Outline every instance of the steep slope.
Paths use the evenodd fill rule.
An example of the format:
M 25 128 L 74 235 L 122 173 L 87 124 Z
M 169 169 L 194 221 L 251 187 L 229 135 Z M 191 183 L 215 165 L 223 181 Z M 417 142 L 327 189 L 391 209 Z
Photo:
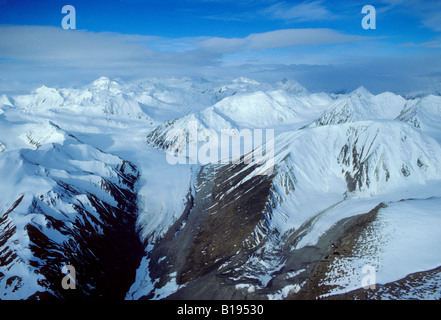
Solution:
M 14 104 L 17 107 L 22 108 L 39 111 L 39 112 L 46 111 L 49 109 L 53 109 L 62 106 L 64 100 L 56 88 L 50 88 L 43 86 L 34 91 L 33 93 L 26 95 L 13 96 Z
M 127 299 L 159 299 L 168 297 L 180 299 L 195 299 L 240 298 L 235 289 L 234 282 L 224 284 L 228 278 L 226 272 L 240 265 L 244 258 L 256 249 L 256 243 L 263 233 L 266 224 L 264 211 L 271 181 L 269 176 L 256 176 L 242 183 L 240 181 L 254 170 L 254 166 L 247 167 L 242 163 L 228 165 L 219 168 L 211 165 L 201 168 L 195 181 L 195 190 L 183 214 L 172 226 L 165 235 L 149 248 L 137 273 L 137 279 L 128 293 Z M 238 183 L 242 185 L 234 190 Z
M 209 141 L 214 135 L 214 133 L 209 131 L 208 127 L 194 114 L 191 114 L 182 118 L 164 122 L 164 123 L 159 126 L 147 135 L 146 139 L 147 143 L 163 150 L 167 150 L 171 154 L 175 154 L 184 157 L 190 157 L 190 163 L 196 163 L 197 161 L 189 150 L 192 149 L 197 150 L 198 141 Z M 227 121 L 224 125 L 229 125 L 229 128 L 233 128 Z
M 245 93 L 240 93 L 227 97 L 210 107 L 206 108 L 199 112 L 190 114 L 180 118 L 166 121 L 150 132 L 147 136 L 147 143 L 155 147 L 183 157 L 190 157 L 190 163 L 197 163 L 195 157 L 191 157 L 189 150 L 197 150 L 201 145 L 213 142 L 216 149 L 221 147 L 220 135 L 224 134 L 236 137 L 243 136 L 246 130 L 261 130 L 268 129 L 279 133 L 285 131 L 293 131 L 309 123 L 320 115 L 321 110 L 333 100 L 328 94 L 314 94 L 308 95 L 301 92 L 293 95 L 283 90 L 274 90 L 262 91 L 261 90 Z M 262 144 L 255 139 L 256 144 L 251 144 L 254 149 Z M 218 154 L 222 153 L 219 149 Z
M 429 181 L 440 179 L 440 146 L 432 139 L 403 123 L 393 121 L 371 122 L 351 122 L 344 125 L 319 127 L 281 135 L 276 140 L 276 168 L 279 168 L 275 180 L 274 189 L 276 194 L 275 199 L 280 198 L 281 212 L 288 212 L 295 208 L 298 213 L 282 218 L 285 214 L 280 216 L 281 220 L 277 225 L 282 232 L 291 228 L 297 228 L 304 222 L 308 212 L 318 212 L 348 196 L 358 198 L 370 198 L 398 192 L 402 196 L 418 186 L 423 186 Z M 312 200 L 318 197 L 322 200 L 318 203 Z
M 406 198 L 421 198 L 438 197 L 441 183 L 440 158 L 440 146 L 432 139 L 405 124 L 389 120 L 389 122 L 357 122 L 336 126 L 325 126 L 281 135 L 276 140 L 276 172 L 270 194 L 271 211 L 268 230 L 275 230 L 279 234 L 278 241 L 267 241 L 266 252 L 278 252 L 283 268 L 271 277 L 273 285 L 278 282 L 281 287 L 270 298 L 286 297 L 300 291 L 313 276 L 315 271 L 309 268 L 329 255 L 337 255 L 344 248 L 327 250 L 343 235 L 357 239 L 358 232 L 347 228 L 352 224 L 366 224 L 355 219 L 358 215 L 363 216 L 375 209 L 382 202 L 386 200 L 391 204 Z M 425 256 L 419 255 L 409 260 L 409 268 L 401 273 L 397 272 L 401 262 L 390 260 L 384 260 L 381 268 L 375 265 L 383 283 L 400 279 L 409 273 L 433 268 L 441 264 L 441 257 L 438 253 Z M 348 255 L 349 264 L 329 264 L 328 270 L 332 274 L 340 274 L 339 288 L 352 289 L 343 285 L 348 281 L 344 274 L 355 272 L 354 284 L 361 287 L 362 269 L 367 262 L 376 260 L 373 251 L 360 249 L 358 258 Z M 401 252 L 396 247 L 398 243 L 379 242 L 377 248 L 378 252 Z M 259 260 L 254 257 L 243 265 L 250 270 L 262 270 Z M 438 247 L 439 237 L 428 237 L 424 242 L 417 240 L 422 246 Z M 381 238 L 390 234 L 379 220 L 377 229 L 371 233 Z M 416 210 L 407 210 L 408 222 L 419 218 Z M 359 237 L 368 248 L 372 242 L 367 238 Z M 430 224 L 436 217 L 436 209 L 431 218 L 422 223 Z M 316 286 L 328 280 L 321 277 Z M 291 272 L 290 280 L 286 281 L 287 271 Z M 253 283 L 245 282 L 242 286 L 249 287 Z M 318 288 L 308 286 L 313 293 Z M 421 265 L 426 265 L 428 269 L 422 269 Z M 280 249 L 281 241 L 285 250 Z M 309 255 L 313 260 L 305 260 Z M 407 232 L 412 233 L 411 225 Z M 323 275 L 323 269 L 318 275 Z
M 323 100 L 316 99 L 312 104 L 313 97 L 302 95 L 294 96 L 283 90 L 272 90 L 270 91 L 259 91 L 232 96 L 224 99 L 213 106 L 212 111 L 217 113 L 227 119 L 232 119 L 240 128 L 274 128 L 283 125 L 293 125 L 298 124 L 310 119 L 311 113 L 317 115 L 320 108 L 330 102 L 332 98 L 326 97 L 322 97 Z
M 318 119 L 313 122 L 310 126 L 319 126 L 331 124 L 337 124 L 357 121 L 382 119 L 391 120 L 396 118 L 403 109 L 407 101 L 402 97 L 389 92 L 385 92 L 377 95 L 373 95 L 363 87 L 361 87 L 347 95 L 342 95 L 334 102 L 330 104 Z
M 0 282 L 2 289 L 2 299 L 25 299 L 55 297 L 85 299 L 122 298 L 134 276 L 134 271 L 143 251 L 136 229 L 136 185 L 138 172 L 132 164 L 115 156 L 107 154 L 80 142 L 74 137 L 55 127 L 58 133 L 65 138 L 62 142 L 42 145 L 38 150 L 24 149 L 5 152 L 0 159 L 1 191 L 3 196 L 0 204 L 2 229 L 0 238 L 1 252 Z M 76 270 L 76 290 L 66 290 L 62 288 L 62 268 L 66 265 L 72 265 Z
M 279 135 L 275 140 L 275 170 L 273 175 L 262 176 L 257 174 L 256 163 L 206 167 L 200 170 L 196 189 L 190 205 L 165 237 L 151 247 L 138 273 L 140 277 L 127 297 L 155 299 L 168 297 L 172 299 L 205 298 L 215 299 L 228 297 L 234 299 L 255 298 L 281 299 L 301 291 L 314 267 L 326 253 L 330 244 L 337 241 L 351 225 L 359 223 L 357 217 L 381 208 L 380 204 L 383 200 L 398 201 L 404 197 L 417 197 L 435 194 L 441 182 L 441 147 L 434 140 L 408 125 L 397 121 L 363 121 L 344 124 L 305 129 Z M 398 275 L 385 274 L 385 281 L 395 281 Z M 390 260 L 387 268 L 394 269 Z M 436 238 L 431 243 L 436 244 Z
M 0 97 L 0 108 L 7 107 L 13 107 L 13 106 L 10 100 L 7 95 L 3 94 Z M 0 114 L 3 110 L 0 109 Z
M 425 97 L 413 100 L 406 104 L 406 106 L 397 118 L 397 120 L 403 121 L 408 123 L 428 134 L 440 142 L 441 140 L 441 126 L 440 122 L 441 106 L 441 97 L 439 96 L 430 95 Z
M 332 257 L 323 271 L 324 276 L 321 280 L 320 286 L 327 289 L 326 296 L 332 296 L 348 292 L 360 288 L 368 272 L 363 273 L 363 269 L 368 267 L 375 272 L 369 271 L 375 280 L 369 284 L 376 286 L 357 293 L 362 297 L 374 299 L 404 299 L 408 298 L 439 299 L 439 274 L 432 280 L 423 278 L 432 272 L 428 271 L 435 269 L 441 265 L 441 258 L 436 246 L 441 242 L 441 237 L 437 227 L 440 222 L 440 196 L 427 198 L 405 199 L 399 202 L 391 202 L 381 208 L 367 227 L 358 234 L 353 234 L 353 240 L 335 243 L 335 248 L 340 254 Z M 398 281 L 418 272 L 423 275 L 417 282 L 401 285 Z M 344 269 L 345 273 L 336 271 Z M 392 283 L 387 286 L 381 284 Z M 390 286 L 394 290 L 387 290 Z
M 213 186 L 192 198 L 192 206 L 172 228 L 174 236 L 152 248 L 142 267 L 147 278 L 156 279 L 155 285 L 139 285 L 132 287 L 130 297 L 177 298 L 209 296 L 216 299 L 223 295 L 237 297 L 282 299 L 301 291 L 316 264 L 327 251 L 330 243 L 339 239 L 351 224 L 359 224 L 358 216 L 364 217 L 381 209 L 383 201 L 395 202 L 404 198 L 436 196 L 441 180 L 441 146 L 427 134 L 408 125 L 405 117 L 399 114 L 414 115 L 417 109 L 405 112 L 414 103 L 394 94 L 386 92 L 375 96 L 362 87 L 349 94 L 340 96 L 335 101 L 329 96 L 309 95 L 307 100 L 302 94 L 294 96 L 278 91 L 258 91 L 233 95 L 198 113 L 160 125 L 146 138 L 149 143 L 164 150 L 173 145 L 177 154 L 188 157 L 188 144 L 195 144 L 190 131 L 205 134 L 204 139 L 209 140 L 208 129 L 215 133 L 225 128 L 237 128 L 281 127 L 285 124 L 291 124 L 291 131 L 278 135 L 275 140 L 275 173 L 262 182 L 247 185 L 257 177 L 256 163 L 246 164 L 238 170 L 227 165 L 216 168 L 210 176 L 213 181 L 225 181 L 227 188 L 223 190 Z M 220 200 L 234 196 L 238 203 L 247 202 L 247 195 L 252 195 L 255 188 L 261 190 L 255 201 L 265 195 L 265 201 L 258 202 L 259 222 L 249 223 L 253 230 L 238 232 L 236 225 L 227 225 L 227 212 L 220 213 L 214 221 L 224 221 L 223 226 L 213 225 L 210 219 L 192 220 L 192 213 L 210 211 L 217 207 L 230 208 Z M 219 254 L 225 247 L 206 235 L 214 236 L 213 230 L 234 236 L 237 241 L 246 237 L 249 250 Z M 172 244 L 177 234 L 186 235 L 180 250 L 194 253 L 186 258 L 170 258 Z M 195 261 L 204 261 L 205 265 L 192 269 L 185 266 L 184 261 L 193 261 L 192 265 L 199 265 Z M 299 124 L 313 118 L 318 119 L 309 126 L 301 128 Z M 158 272 L 164 262 L 175 267 Z M 395 281 L 399 275 L 389 275 L 385 281 Z M 174 140 L 166 136 L 174 130 L 177 134 Z M 202 285 L 201 281 L 210 282 L 211 290 Z M 223 277 L 222 285 L 215 281 L 216 277 Z M 235 215 L 240 216 L 240 209 L 233 208 Z M 241 293 L 233 294 L 234 289 L 242 288 Z M 191 223 L 191 229 L 187 229 L 187 218 Z M 210 252 L 217 253 L 210 261 Z M 235 177 L 233 184 L 228 177 Z M 307 104 L 315 99 L 316 104 Z M 386 267 L 393 269 L 393 264 Z M 432 114 L 433 119 L 439 115 Z

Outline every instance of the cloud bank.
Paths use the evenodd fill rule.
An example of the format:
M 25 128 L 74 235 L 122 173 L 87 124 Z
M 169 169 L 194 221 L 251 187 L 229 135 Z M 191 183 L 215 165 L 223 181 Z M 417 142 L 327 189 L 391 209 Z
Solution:
M 323 28 L 311 29 L 285 29 L 251 34 L 242 38 L 200 37 L 172 38 L 104 32 L 90 32 L 83 30 L 65 30 L 57 27 L 0 25 L 0 90 L 7 91 L 25 87 L 34 88 L 40 85 L 63 86 L 78 85 L 90 82 L 101 76 L 125 78 L 135 78 L 167 76 L 183 76 L 224 77 L 247 76 L 262 81 L 277 81 L 285 77 L 295 79 L 311 90 L 321 91 L 349 90 L 359 85 L 364 85 L 373 91 L 423 89 L 414 87 L 414 81 L 420 86 L 425 86 L 436 80 L 436 74 L 441 73 L 441 63 L 429 53 L 423 60 L 414 56 L 371 57 L 366 52 L 380 42 L 382 38 L 347 34 L 336 30 Z

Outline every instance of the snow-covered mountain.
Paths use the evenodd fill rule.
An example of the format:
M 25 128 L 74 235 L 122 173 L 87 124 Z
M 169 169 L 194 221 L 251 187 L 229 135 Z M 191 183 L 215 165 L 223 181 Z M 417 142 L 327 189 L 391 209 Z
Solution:
M 431 95 L 408 99 L 390 92 L 374 95 L 362 87 L 348 94 L 311 93 L 294 81 L 283 80 L 274 84 L 261 83 L 251 79 L 151 79 L 129 82 L 103 77 L 81 88 L 39 88 L 27 94 L 0 94 L 0 293 L 2 299 L 64 298 L 99 299 L 232 299 L 399 298 L 439 298 L 439 290 L 429 291 L 427 287 L 441 288 L 441 255 L 437 249 L 441 243 L 441 234 L 436 228 L 441 217 L 439 202 L 441 198 L 441 97 Z M 222 158 L 219 141 L 222 131 L 240 137 L 235 143 L 245 143 L 246 133 L 253 139 L 269 130 L 272 134 L 252 143 L 252 149 L 243 148 L 239 161 Z M 72 265 L 76 271 L 76 290 L 62 289 L 62 267 Z M 375 289 L 364 289 L 366 270 L 374 270 Z M 210 150 L 211 162 L 203 162 L 200 158 L 203 147 Z M 170 153 L 180 158 L 170 162 Z
M 13 96 L 14 105 L 25 110 L 29 113 L 58 112 L 67 112 L 71 114 L 88 114 L 89 116 L 106 117 L 110 119 L 120 119 L 122 118 L 151 120 L 142 110 L 138 102 L 132 99 L 121 91 L 121 87 L 117 83 L 106 78 L 100 78 L 84 89 L 62 89 L 48 88 L 44 86 L 40 87 L 30 94 L 26 95 Z
M 401 112 L 397 119 L 398 120 L 406 122 L 423 131 L 439 141 L 440 137 L 439 133 L 441 129 L 441 125 L 439 121 L 438 121 L 441 110 L 441 97 L 439 96 L 430 95 L 425 97 L 417 99 L 406 104 L 406 106 Z
M 389 92 L 385 92 L 378 95 L 373 95 L 363 87 L 360 87 L 348 95 L 344 95 L 329 105 L 319 118 L 312 125 L 317 126 L 324 125 L 345 123 L 350 121 L 375 120 L 387 119 L 392 120 L 399 116 L 407 101 L 402 97 Z
M 107 154 L 80 141 L 51 122 L 51 131 L 47 136 L 56 134 L 58 142 L 43 143 L 35 149 L 22 149 L 5 152 L 0 159 L 1 193 L 1 257 L 0 278 L 2 298 L 42 298 L 50 295 L 61 298 L 88 297 L 96 299 L 103 298 L 122 298 L 120 290 L 110 291 L 106 289 L 111 278 L 110 270 L 124 270 L 124 276 L 134 277 L 135 266 L 142 246 L 137 234 L 136 223 L 136 185 L 139 173 L 134 165 L 113 155 Z M 78 266 L 77 287 L 81 292 L 63 290 L 59 279 L 64 265 Z M 117 279 L 112 283 L 118 288 L 128 284 Z

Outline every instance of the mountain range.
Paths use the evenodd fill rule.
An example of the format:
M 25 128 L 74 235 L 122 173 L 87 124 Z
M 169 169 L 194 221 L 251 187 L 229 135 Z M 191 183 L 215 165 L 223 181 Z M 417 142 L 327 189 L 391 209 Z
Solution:
M 441 299 L 441 234 L 438 227 L 441 221 L 441 96 L 429 94 L 406 98 L 388 91 L 375 95 L 363 87 L 344 94 L 310 92 L 295 81 L 285 79 L 272 85 L 246 78 L 226 79 L 159 78 L 128 82 L 102 77 L 80 88 L 50 88 L 43 86 L 31 92 L 0 95 L 0 299 L 227 299 Z M 212 157 L 223 145 L 218 140 L 226 130 L 237 144 L 243 144 L 249 131 L 254 139 L 251 149 L 242 146 L 240 157 L 202 163 L 191 158 L 190 150 L 209 151 Z M 64 266 L 73 266 L 75 289 L 63 288 Z M 256 142 L 256 133 L 273 133 Z M 171 164 L 168 154 L 184 160 Z M 264 156 L 256 159 L 257 150 Z

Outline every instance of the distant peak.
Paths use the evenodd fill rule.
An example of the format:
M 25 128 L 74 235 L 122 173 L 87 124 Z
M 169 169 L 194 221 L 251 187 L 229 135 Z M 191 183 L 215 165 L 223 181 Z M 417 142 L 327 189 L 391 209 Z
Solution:
M 91 84 L 95 86 L 105 84 L 110 84 L 111 82 L 111 80 L 107 77 L 103 76 L 99 78 L 95 80 L 95 81 Z
M 350 93 L 350 96 L 355 96 L 355 95 L 360 97 L 363 96 L 372 96 L 372 94 L 363 86 L 361 86 L 357 88 L 357 89 Z
M 110 81 L 110 79 L 109 78 L 105 76 L 101 76 L 101 77 L 94 81 Z
M 100 90 L 98 91 L 104 90 L 117 89 L 118 91 L 119 84 L 115 81 L 112 80 L 105 76 L 103 76 L 99 78 L 92 83 L 92 87 L 96 90 Z
M 6 94 L 2 94 L 0 97 L 0 107 L 5 106 L 13 107 L 13 105 L 10 100 Z
M 260 83 L 252 79 L 251 79 L 244 77 L 240 77 L 235 79 L 234 78 L 233 83 L 246 83 L 254 85 L 259 85 Z
M 305 88 L 296 81 L 294 80 L 288 80 L 287 78 L 285 78 L 280 81 L 280 82 L 276 83 L 286 91 L 290 93 L 296 94 L 297 93 L 305 93 L 307 92 L 306 88 Z
M 42 85 L 42 86 L 36 89 L 35 92 L 38 93 L 57 92 L 58 92 L 57 89 L 45 86 L 46 85 Z

